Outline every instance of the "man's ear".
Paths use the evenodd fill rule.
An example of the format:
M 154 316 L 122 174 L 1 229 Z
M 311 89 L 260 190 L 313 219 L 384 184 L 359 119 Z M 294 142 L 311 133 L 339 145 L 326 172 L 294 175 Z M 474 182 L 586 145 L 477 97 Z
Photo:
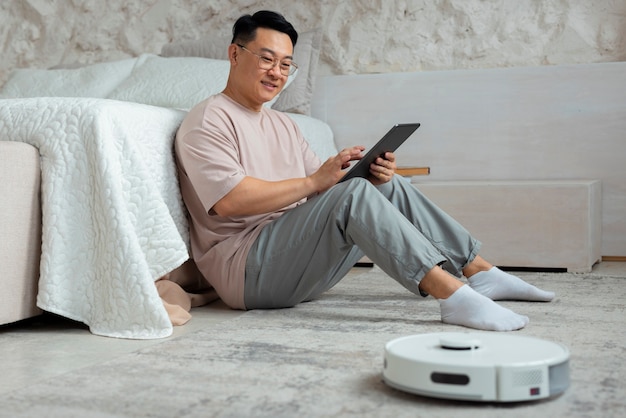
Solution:
M 238 48 L 236 44 L 233 43 L 229 45 L 228 49 L 228 53 L 229 61 L 231 62 L 231 66 L 237 63 L 238 52 Z

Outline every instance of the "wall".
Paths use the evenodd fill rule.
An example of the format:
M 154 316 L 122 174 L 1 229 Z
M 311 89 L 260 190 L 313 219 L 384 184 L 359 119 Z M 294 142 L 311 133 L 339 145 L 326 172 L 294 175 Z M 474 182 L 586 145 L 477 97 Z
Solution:
M 434 0 L 266 1 L 238 0 L 239 7 L 234 7 L 232 0 L 37 0 L 3 0 L 0 4 L 0 84 L 5 81 L 10 70 L 20 67 L 45 68 L 59 64 L 88 63 L 134 56 L 145 52 L 158 53 L 164 43 L 203 37 L 228 38 L 234 20 L 242 14 L 265 8 L 280 11 L 302 31 L 322 26 L 325 34 L 320 69 L 322 75 L 428 70 L 482 68 L 618 61 L 626 60 L 626 0 L 498 0 Z

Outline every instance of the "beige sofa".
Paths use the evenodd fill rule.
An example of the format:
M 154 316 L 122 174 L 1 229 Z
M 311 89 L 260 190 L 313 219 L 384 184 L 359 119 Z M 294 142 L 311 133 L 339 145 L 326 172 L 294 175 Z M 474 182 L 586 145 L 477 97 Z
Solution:
M 3 282 L 3 297 L 0 306 L 0 324 L 10 323 L 42 313 L 36 306 L 37 285 L 39 276 L 39 264 L 41 244 L 40 175 L 39 153 L 37 149 L 30 145 L 20 142 L 0 141 L 0 203 L 0 270 Z

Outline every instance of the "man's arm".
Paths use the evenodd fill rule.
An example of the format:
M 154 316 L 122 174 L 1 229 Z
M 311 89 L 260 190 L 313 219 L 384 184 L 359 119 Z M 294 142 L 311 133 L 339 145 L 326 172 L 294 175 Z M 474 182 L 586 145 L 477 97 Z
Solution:
M 335 156 L 330 158 L 314 173 L 307 177 L 290 179 L 279 181 L 267 181 L 252 177 L 246 177 L 234 188 L 214 205 L 213 209 L 218 215 L 226 217 L 260 214 L 274 212 L 292 204 L 304 198 L 326 190 L 334 185 L 344 174 L 343 169 L 349 167 L 350 161 L 359 159 L 364 148 L 360 146 L 345 149 Z
M 247 176 L 232 190 L 215 204 L 213 208 L 218 215 L 226 217 L 249 215 L 274 212 L 302 199 L 314 193 L 314 187 L 310 177 L 297 178 L 280 181 L 267 181 L 252 177 Z

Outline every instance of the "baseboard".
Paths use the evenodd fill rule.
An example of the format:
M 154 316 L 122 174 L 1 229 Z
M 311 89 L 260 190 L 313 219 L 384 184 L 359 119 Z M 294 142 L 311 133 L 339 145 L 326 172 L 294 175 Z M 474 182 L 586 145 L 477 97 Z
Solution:
M 601 259 L 602 261 L 611 262 L 626 262 L 626 256 L 602 256 Z
M 534 272 L 557 273 L 563 273 L 568 271 L 567 268 L 551 267 L 524 267 L 508 266 L 504 266 L 498 265 L 497 267 L 501 270 L 505 271 L 518 272 Z

